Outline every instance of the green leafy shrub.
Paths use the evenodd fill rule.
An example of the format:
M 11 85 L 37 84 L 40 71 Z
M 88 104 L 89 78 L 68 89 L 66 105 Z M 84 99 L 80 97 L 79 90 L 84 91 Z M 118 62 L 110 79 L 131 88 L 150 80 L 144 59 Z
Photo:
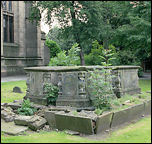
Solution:
M 48 47 L 50 50 L 50 58 L 52 58 L 56 56 L 60 51 L 61 53 L 61 48 L 59 46 L 55 41 L 51 40 L 48 38 L 47 38 L 45 42 L 46 46 L 48 46 Z
M 51 58 L 49 65 L 50 66 L 70 66 L 77 65 L 79 63 L 80 59 L 78 55 L 78 54 L 80 50 L 78 46 L 78 44 L 74 44 L 70 50 L 68 50 L 67 55 L 65 50 L 64 52 L 64 50 L 57 54 L 57 56 L 53 58 Z
M 90 74 L 88 78 L 90 84 L 88 85 L 90 89 L 91 98 L 90 96 L 90 98 L 92 102 L 95 107 L 96 108 L 104 111 L 111 108 L 111 103 L 110 103 L 113 98 L 115 98 L 114 90 L 113 92 L 114 87 L 112 82 L 114 77 L 115 77 L 112 73 L 112 69 L 107 67 L 111 65 L 111 61 L 115 59 L 115 48 L 112 46 L 108 48 L 110 49 L 104 49 L 102 45 L 100 45 L 96 42 L 95 41 L 94 46 L 103 48 L 102 49 L 102 54 L 99 56 L 101 60 L 101 64 L 105 67 L 100 70 L 96 69 L 94 71 L 90 71 Z
M 95 114 L 99 115 L 98 116 L 102 114 L 103 112 L 103 110 L 99 109 L 95 109 Z
M 93 71 L 88 72 L 90 73 L 90 74 L 88 78 L 90 84 L 88 84 L 88 86 L 90 90 L 89 90 L 91 95 L 90 98 L 95 108 L 100 109 L 104 111 L 105 110 L 107 110 L 111 108 L 111 103 L 110 105 L 111 98 L 112 100 L 115 96 L 113 92 L 113 88 L 114 88 L 112 85 L 112 77 L 113 77 L 109 71 L 110 70 L 108 70 L 104 68 L 102 70 L 98 70 L 96 69 Z
M 141 64 L 139 60 L 132 51 L 126 50 L 122 50 L 118 51 L 116 56 L 117 62 L 116 64 L 119 65 L 133 65 L 140 66 Z M 138 76 L 141 77 L 143 76 L 143 69 L 141 66 L 138 70 Z
M 105 57 L 105 54 L 107 51 L 102 44 L 99 44 L 99 42 L 97 40 L 93 42 L 92 45 L 91 53 L 88 53 L 90 54 L 84 56 L 85 61 L 86 65 L 101 65 L 101 61 L 105 62 L 104 61 L 106 60 L 102 58 Z M 114 55 L 116 55 L 116 49 L 113 45 L 109 45 L 108 49 L 109 57 L 111 53 Z M 111 58 L 111 64 L 114 65 L 114 60 L 113 62 Z
M 28 99 L 26 100 L 24 100 L 20 109 L 19 107 L 17 111 L 18 111 L 18 114 L 23 115 L 29 116 L 34 115 L 34 113 L 38 110 L 32 107 L 33 103 L 29 101 L 31 100 Z
M 47 98 L 48 104 L 56 105 L 56 101 L 58 97 L 58 94 L 59 88 L 51 83 L 46 83 L 44 86 L 44 91 L 46 92 L 46 96 Z

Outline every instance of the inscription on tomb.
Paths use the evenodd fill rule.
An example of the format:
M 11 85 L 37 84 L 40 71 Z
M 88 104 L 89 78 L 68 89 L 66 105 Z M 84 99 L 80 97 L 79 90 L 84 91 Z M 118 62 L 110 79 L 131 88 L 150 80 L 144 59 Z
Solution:
M 65 73 L 63 77 L 62 86 L 62 95 L 67 97 L 67 96 L 72 98 L 73 97 L 77 96 L 78 94 L 77 90 L 78 92 L 78 74 L 76 73 Z

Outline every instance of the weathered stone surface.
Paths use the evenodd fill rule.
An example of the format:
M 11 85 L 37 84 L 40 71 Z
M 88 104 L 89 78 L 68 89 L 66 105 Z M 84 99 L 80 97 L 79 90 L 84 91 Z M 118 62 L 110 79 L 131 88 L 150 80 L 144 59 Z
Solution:
M 8 106 L 10 107 L 14 110 L 16 110 L 21 107 L 21 104 L 15 103 L 8 103 L 7 107 Z
M 111 127 L 119 126 L 119 125 L 124 123 L 133 121 L 133 120 L 141 118 L 144 114 L 144 104 L 142 103 L 143 104 L 138 104 L 130 107 L 123 110 L 118 111 L 113 113 L 112 124 L 111 122 Z
M 44 127 L 44 126 L 47 122 L 45 118 L 39 117 L 33 122 L 29 122 L 28 124 L 28 127 L 33 130 L 36 131 Z
M 151 93 L 151 91 L 146 91 L 146 93 Z
M 130 108 L 126 108 L 126 109 L 115 112 L 113 114 L 111 125 L 110 127 L 113 127 L 118 126 L 124 123 L 129 121 L 129 118 L 131 110 Z
M 43 128 L 44 131 L 51 131 L 51 129 L 49 125 L 45 125 Z
M 13 92 L 16 93 L 23 93 L 21 90 L 21 88 L 16 86 L 16 87 L 13 88 Z
M 23 100 L 14 100 L 13 103 L 22 104 Z
M 150 115 L 151 113 L 151 100 L 144 102 L 144 114 L 146 115 Z
M 130 110 L 129 121 L 130 121 L 141 118 L 144 114 L 144 104 L 142 103 L 143 104 L 138 104 L 129 108 L 132 110 Z
M 44 87 L 46 83 L 49 83 L 58 84 L 59 89 L 58 96 L 56 103 L 57 106 L 70 106 L 79 108 L 90 107 L 91 105 L 89 97 L 90 97 L 90 94 L 88 93 L 87 78 L 90 69 L 91 71 L 95 69 L 101 69 L 104 67 L 100 66 L 58 66 L 52 67 L 31 67 L 25 68 L 28 74 L 27 85 L 27 89 L 26 98 L 28 98 L 35 103 L 40 104 L 47 105 L 46 92 L 44 91 Z M 112 84 L 113 83 L 115 87 L 114 93 L 115 93 L 117 97 L 120 97 L 126 93 L 131 94 L 139 93 L 140 89 L 138 83 L 138 78 L 137 71 L 139 67 L 137 66 L 113 66 L 107 68 L 112 68 L 113 73 L 117 77 L 113 80 Z
M 16 115 L 13 111 L 12 108 L 8 107 L 2 107 L 1 112 L 1 118 L 5 120 L 5 122 L 9 122 L 13 121 Z
M 65 133 L 72 135 L 79 135 L 81 133 L 73 131 L 69 130 L 66 130 Z
M 28 127 L 15 125 L 14 122 L 5 122 L 5 121 L 1 119 L 1 131 L 7 134 L 13 135 L 17 135 L 22 133 L 28 129 Z
M 48 125 L 49 123 L 50 128 L 56 128 L 56 124 L 55 113 L 58 113 L 55 111 L 45 111 L 45 116 L 44 114 L 46 121 L 47 119 Z
M 33 118 L 33 116 L 29 116 L 19 115 L 14 119 L 15 124 L 17 125 L 28 126 L 29 121 Z
M 56 125 L 57 129 L 62 130 L 67 130 L 76 131 L 81 133 L 90 134 L 94 134 L 93 127 L 92 119 L 80 116 L 68 116 L 70 115 L 56 113 L 55 116 L 56 121 Z
M 8 105 L 8 103 L 1 103 L 1 106 L 5 106 L 4 107 Z
M 95 133 L 97 134 L 101 132 L 103 132 L 108 129 L 110 129 L 111 120 L 112 118 L 113 112 L 109 112 L 107 113 L 100 116 L 99 115 L 96 121 L 96 126 Z

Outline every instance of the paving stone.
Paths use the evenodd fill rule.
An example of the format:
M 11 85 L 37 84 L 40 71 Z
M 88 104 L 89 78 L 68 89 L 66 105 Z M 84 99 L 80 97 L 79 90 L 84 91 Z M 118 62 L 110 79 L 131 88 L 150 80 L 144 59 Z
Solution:
M 14 119 L 15 124 L 18 125 L 28 126 L 28 122 L 32 119 L 33 116 L 29 116 L 19 115 Z
M 73 131 L 69 130 L 66 130 L 65 133 L 72 135 L 79 135 L 81 133 Z
M 44 127 L 44 126 L 47 122 L 45 118 L 39 117 L 36 121 L 32 122 L 30 122 L 28 123 L 28 127 L 33 130 L 36 131 Z
M 110 129 L 111 120 L 112 118 L 113 112 L 109 112 L 107 113 L 97 117 L 96 123 L 96 127 L 95 132 L 96 134 L 102 132 L 103 132 L 108 129 Z
M 13 121 L 16 115 L 13 111 L 12 108 L 8 107 L 2 107 L 1 112 L 1 118 L 5 120 L 6 122 L 10 122 Z
M 12 108 L 14 110 L 16 110 L 21 107 L 21 104 L 15 103 L 8 103 L 8 106 Z
M 15 123 L 13 122 L 5 122 L 5 121 L 1 119 L 1 131 L 7 134 L 12 135 L 17 135 L 22 133 L 28 129 L 28 127 L 15 125 Z

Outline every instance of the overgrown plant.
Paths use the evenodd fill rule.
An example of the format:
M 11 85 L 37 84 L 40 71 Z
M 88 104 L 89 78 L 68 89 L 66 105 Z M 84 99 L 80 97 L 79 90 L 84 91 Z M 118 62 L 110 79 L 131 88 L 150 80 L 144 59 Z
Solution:
M 112 85 L 112 75 L 107 72 L 108 71 L 104 68 L 101 70 L 96 69 L 93 71 L 91 71 L 88 79 L 90 84 L 88 85 L 90 89 L 90 98 L 92 102 L 92 104 L 96 107 L 94 108 L 105 110 L 107 110 L 111 108 L 110 100 L 111 102 L 111 100 L 114 96 L 113 89 L 114 87 Z
M 17 114 L 29 116 L 34 115 L 34 113 L 38 110 L 36 108 L 32 107 L 33 103 L 32 102 L 31 103 L 29 99 L 26 100 L 24 99 L 22 104 L 20 109 L 19 107 L 17 111 L 19 113 Z
M 58 97 L 58 94 L 59 88 L 51 83 L 46 83 L 44 86 L 44 91 L 46 92 L 46 96 L 47 98 L 48 104 L 55 105 L 56 105 L 56 101 Z
M 65 50 L 64 52 L 64 50 L 57 54 L 57 56 L 53 58 L 51 58 L 49 65 L 50 66 L 70 66 L 77 65 L 78 61 L 80 61 L 80 59 L 78 55 L 78 54 L 80 50 L 77 43 L 75 43 L 70 50 L 67 51 L 67 55 Z
M 60 51 L 61 53 L 61 48 L 59 46 L 55 41 L 51 40 L 47 37 L 46 42 L 45 40 L 45 45 L 48 46 L 48 47 L 50 51 L 50 58 L 52 58 L 56 56 Z
M 102 60 L 101 64 L 104 66 L 101 70 L 95 69 L 95 70 L 90 72 L 89 81 L 91 84 L 89 85 L 91 94 L 91 96 L 90 98 L 92 102 L 96 109 L 101 109 L 103 111 L 111 108 L 111 106 L 110 102 L 115 96 L 113 91 L 114 87 L 112 84 L 113 82 L 114 75 L 112 75 L 112 68 L 107 67 L 113 64 L 110 63 L 110 61 L 115 59 L 114 54 L 115 54 L 112 49 L 104 49 L 103 47 L 102 51 L 103 55 L 100 56 Z

